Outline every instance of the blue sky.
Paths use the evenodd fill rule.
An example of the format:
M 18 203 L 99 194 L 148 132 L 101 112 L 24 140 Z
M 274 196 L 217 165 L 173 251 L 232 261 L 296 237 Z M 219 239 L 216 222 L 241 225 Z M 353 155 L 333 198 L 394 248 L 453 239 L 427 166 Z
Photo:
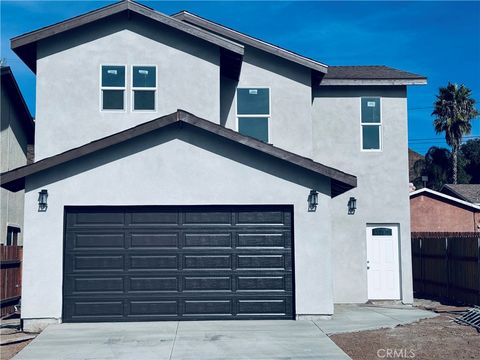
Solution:
M 386 65 L 428 76 L 428 86 L 409 86 L 409 143 L 412 148 L 424 154 L 431 145 L 444 146 L 443 135 L 436 135 L 432 127 L 432 104 L 440 86 L 445 86 L 448 81 L 462 83 L 471 89 L 475 98 L 480 102 L 480 2 L 374 2 L 266 1 L 260 2 L 208 1 L 143 1 L 142 3 L 164 13 L 169 14 L 185 9 L 227 26 L 331 65 Z M 1 1 L 1 56 L 11 66 L 31 111 L 35 114 L 35 76 L 17 57 L 10 49 L 10 38 L 55 23 L 108 4 L 113 2 L 85 1 Z M 472 136 L 480 137 L 480 118 L 473 123 Z

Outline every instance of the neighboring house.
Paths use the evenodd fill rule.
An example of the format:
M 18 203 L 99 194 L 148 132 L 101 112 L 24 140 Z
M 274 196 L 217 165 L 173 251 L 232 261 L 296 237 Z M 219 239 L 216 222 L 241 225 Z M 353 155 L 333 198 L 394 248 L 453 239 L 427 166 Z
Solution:
M 186 319 L 301 319 L 333 314 L 333 303 L 366 303 L 369 299 L 398 300 L 410 304 L 413 299 L 411 266 L 407 144 L 407 85 L 426 84 L 425 77 L 383 66 L 329 66 L 234 31 L 184 11 L 169 17 L 132 1 L 124 1 L 12 39 L 12 48 L 37 76 L 36 163 L 2 175 L 2 186 L 15 191 L 26 189 L 26 204 L 22 317 L 27 330 L 52 322 L 165 320 Z M 46 203 L 38 202 L 41 191 L 49 193 Z
M 1 82 L 0 91 L 1 101 L 0 120 L 1 124 L 0 133 L 0 172 L 2 173 L 19 167 L 33 161 L 34 124 L 33 120 L 18 86 L 10 67 L 6 66 L 1 66 Z M 25 194 L 23 190 L 15 192 L 2 188 L 0 190 L 0 244 L 9 245 L 21 245 L 23 236 L 24 212 L 24 196 Z
M 424 188 L 413 192 L 410 195 L 411 223 L 411 232 L 480 232 L 480 206 L 468 202 L 427 188 Z
M 446 184 L 442 187 L 441 192 L 443 193 L 471 203 L 476 205 L 480 205 L 480 184 Z

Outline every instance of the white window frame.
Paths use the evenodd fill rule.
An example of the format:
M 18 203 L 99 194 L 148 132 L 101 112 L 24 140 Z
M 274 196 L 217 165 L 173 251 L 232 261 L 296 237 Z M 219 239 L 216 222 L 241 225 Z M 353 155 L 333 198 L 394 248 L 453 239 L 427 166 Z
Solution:
M 236 121 L 235 126 L 236 131 L 239 132 L 239 117 L 245 118 L 266 117 L 268 126 L 267 130 L 268 132 L 268 136 L 267 143 L 271 143 L 271 131 L 272 105 L 271 101 L 272 93 L 271 87 L 265 86 L 242 86 L 236 88 L 235 95 L 235 110 L 236 118 L 235 116 Z M 269 111 L 268 115 L 266 114 L 253 114 L 244 115 L 238 114 L 238 90 L 243 90 L 246 89 L 268 89 L 269 93 Z
M 134 64 L 130 66 L 130 79 L 131 83 L 130 94 L 131 108 L 131 112 L 142 113 L 153 113 L 157 112 L 158 104 L 158 69 L 157 65 L 153 64 Z M 133 71 L 134 67 L 155 67 L 155 87 L 133 87 L 133 76 L 134 75 Z M 134 91 L 154 91 L 154 110 L 136 110 L 134 100 Z
M 360 150 L 363 152 L 383 152 L 383 116 L 382 101 L 382 97 L 378 96 L 362 96 L 359 101 L 360 115 Z M 362 98 L 372 98 L 379 99 L 380 113 L 380 123 L 363 123 L 362 118 Z M 363 149 L 363 126 L 377 126 L 379 129 L 379 149 Z
M 125 64 L 121 64 L 108 63 L 104 64 L 100 64 L 99 71 L 99 89 L 100 87 L 99 96 L 99 106 L 100 112 L 126 113 L 127 109 L 127 78 L 128 66 Z M 122 66 L 125 68 L 125 72 L 124 87 L 111 87 L 102 85 L 102 68 L 105 66 Z M 103 90 L 124 90 L 123 99 L 123 109 L 103 109 Z

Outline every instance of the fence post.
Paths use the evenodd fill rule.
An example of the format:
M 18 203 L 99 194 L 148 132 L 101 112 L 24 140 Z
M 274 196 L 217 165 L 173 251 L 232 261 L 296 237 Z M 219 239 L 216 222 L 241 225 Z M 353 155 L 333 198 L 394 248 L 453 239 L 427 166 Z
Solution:
M 421 289 L 422 297 L 424 297 L 425 289 L 425 273 L 424 264 L 423 245 L 423 240 L 421 236 L 419 239 L 419 257 L 420 273 Z
M 478 280 L 477 289 L 477 299 L 476 304 L 480 305 L 480 236 L 479 234 L 477 241 L 477 264 L 478 262 L 477 271 L 477 282 Z
M 448 236 L 446 236 L 445 239 L 445 251 L 446 271 L 446 282 L 447 280 L 446 289 L 446 295 L 447 299 L 451 299 L 450 294 L 450 268 L 449 253 L 449 249 Z

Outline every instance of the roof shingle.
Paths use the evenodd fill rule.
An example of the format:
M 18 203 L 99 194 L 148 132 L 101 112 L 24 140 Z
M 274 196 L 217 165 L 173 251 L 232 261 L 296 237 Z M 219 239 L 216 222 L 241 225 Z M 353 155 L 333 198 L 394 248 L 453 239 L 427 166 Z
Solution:
M 475 204 L 480 204 L 480 184 L 446 184 L 442 187 L 441 192 L 461 199 Z
M 424 76 L 404 71 L 381 65 L 371 65 L 367 66 L 328 66 L 328 72 L 323 79 L 347 79 L 370 80 L 376 80 L 381 79 L 388 80 L 411 79 L 427 79 Z

